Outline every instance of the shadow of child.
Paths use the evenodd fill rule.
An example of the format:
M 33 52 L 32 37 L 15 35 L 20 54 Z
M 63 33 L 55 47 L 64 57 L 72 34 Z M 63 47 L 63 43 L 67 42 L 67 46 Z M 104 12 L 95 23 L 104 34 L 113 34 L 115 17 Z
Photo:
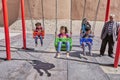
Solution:
M 40 70 L 43 70 L 47 75 L 49 78 L 51 75 L 51 73 L 47 70 L 49 70 L 55 67 L 55 65 L 51 63 L 47 63 L 37 60 L 33 60 L 31 64 L 33 65 L 34 69 L 38 70 L 36 71 L 41 75 L 39 76 L 43 76 L 43 72 Z

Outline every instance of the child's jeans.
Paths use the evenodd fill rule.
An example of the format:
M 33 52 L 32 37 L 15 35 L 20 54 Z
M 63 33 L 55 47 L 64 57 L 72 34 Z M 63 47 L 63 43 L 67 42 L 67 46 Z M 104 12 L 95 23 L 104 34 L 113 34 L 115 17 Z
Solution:
M 58 46 L 57 50 L 58 54 L 61 50 L 61 49 L 63 42 L 58 42 Z M 66 51 L 69 52 L 70 50 L 70 42 L 65 42 L 66 46 Z
M 92 52 L 91 54 L 92 47 L 92 44 L 89 42 L 85 43 L 84 41 L 82 45 L 83 50 L 83 54 L 86 55 L 86 48 L 88 45 L 88 49 L 91 56 Z
M 35 44 L 38 44 L 38 41 L 36 40 L 40 39 L 40 42 L 42 46 L 43 44 L 43 40 L 42 36 L 36 36 L 35 39 Z

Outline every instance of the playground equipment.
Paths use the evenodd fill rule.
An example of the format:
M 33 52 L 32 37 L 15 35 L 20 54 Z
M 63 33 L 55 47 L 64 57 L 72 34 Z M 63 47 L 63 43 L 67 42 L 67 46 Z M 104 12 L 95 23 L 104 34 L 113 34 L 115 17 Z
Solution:
M 87 43 L 91 43 L 93 46 L 93 39 L 89 38 L 88 39 L 84 38 L 81 38 L 80 40 L 80 44 L 81 46 L 84 42 Z M 88 46 L 88 44 L 84 45 L 87 46 Z
M 43 39 L 44 39 L 45 34 L 45 30 L 44 19 L 44 6 L 43 3 L 44 5 L 43 0 L 41 0 L 41 8 L 42 12 L 41 10 L 42 14 L 42 20 L 43 28 L 41 32 L 37 32 L 34 30 L 34 26 L 33 19 L 30 6 L 30 0 L 27 0 L 28 8 L 31 20 L 32 27 L 33 33 L 33 38 L 34 38 L 38 35 L 42 35 Z
M 7 4 L 6 0 L 2 0 L 3 14 L 4 18 L 3 16 L 4 20 L 4 27 L 5 35 L 6 49 L 7 60 L 11 60 L 10 46 L 10 42 L 9 33 L 8 25 L 9 27 L 8 18 L 8 13 L 7 6 L 6 2 Z
M 2 5 L 3 9 L 2 7 L 3 11 L 4 25 L 5 35 L 6 49 L 7 60 L 11 60 L 10 45 L 9 28 L 8 30 L 8 25 L 9 27 L 8 23 L 9 25 L 8 18 L 7 4 L 6 0 L 2 0 Z M 26 32 L 25 19 L 24 4 L 24 0 L 20 0 L 21 2 L 21 13 L 22 17 L 21 15 L 22 19 L 22 31 L 23 33 L 22 32 L 23 36 L 23 49 L 26 49 Z M 117 68 L 118 67 L 118 63 L 120 58 L 120 33 L 119 31 L 118 40 L 117 46 L 115 59 L 114 63 L 114 67 Z M 107 0 L 106 12 L 105 17 L 105 21 L 109 21 L 108 20 L 110 9 L 110 0 Z M 57 30 L 57 19 L 56 21 L 56 32 Z M 71 23 L 72 25 L 72 20 Z M 72 31 L 72 26 L 71 29 Z M 57 14 L 56 15 L 57 17 Z M 56 33 L 57 35 L 57 32 Z M 57 38 L 56 39 L 57 41 Z
M 96 11 L 94 20 L 92 30 L 92 32 L 93 34 L 95 29 L 97 17 L 99 9 L 100 1 L 101 0 L 98 0 L 97 8 Z M 93 42 L 92 38 L 87 38 L 89 39 L 83 38 L 80 37 L 80 45 L 82 45 L 85 41 L 85 43 L 90 42 L 92 45 L 93 43 Z M 86 11 L 85 13 L 86 9 L 86 0 L 84 0 L 84 5 L 83 14 L 82 18 L 85 18 L 85 15 Z M 87 46 L 87 45 L 88 44 L 84 45 Z M 82 27 L 82 24 L 81 25 Z
M 63 42 L 65 44 L 62 44 L 61 51 L 66 51 L 66 44 L 65 43 L 69 41 L 70 43 L 70 51 L 72 48 L 72 38 L 71 37 L 69 38 L 58 38 L 57 35 L 57 26 L 58 28 L 57 23 L 57 16 L 58 10 L 57 12 L 58 8 L 57 10 L 58 2 L 58 0 L 56 0 L 56 12 L 55 10 L 56 14 L 56 25 L 55 36 L 55 40 L 54 45 L 56 50 L 57 50 L 58 44 L 59 42 Z M 71 2 L 71 6 L 70 19 L 70 34 L 72 31 L 72 0 Z
M 24 3 L 25 5 L 24 0 L 21 0 L 21 10 L 22 22 L 22 30 L 23 34 L 22 32 L 23 36 L 23 49 L 27 49 L 26 46 L 26 31 L 25 18 L 25 13 L 24 6 L 25 8 Z

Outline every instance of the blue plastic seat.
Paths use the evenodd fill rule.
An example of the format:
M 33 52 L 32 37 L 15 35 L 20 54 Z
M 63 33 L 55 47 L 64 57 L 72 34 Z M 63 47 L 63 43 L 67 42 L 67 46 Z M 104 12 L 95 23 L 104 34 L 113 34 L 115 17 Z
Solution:
M 83 43 L 87 43 L 90 42 L 93 46 L 93 39 L 91 38 L 80 38 L 80 47 Z M 87 46 L 87 45 L 88 44 L 84 45 Z

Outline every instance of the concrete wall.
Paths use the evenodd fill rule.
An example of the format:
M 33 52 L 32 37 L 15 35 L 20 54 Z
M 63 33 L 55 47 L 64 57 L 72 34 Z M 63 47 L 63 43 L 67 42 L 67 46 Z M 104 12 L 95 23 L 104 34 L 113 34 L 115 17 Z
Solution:
M 36 1 L 32 0 L 25 0 L 25 8 L 26 14 L 25 14 L 27 19 L 28 17 L 29 19 L 30 15 L 28 8 L 29 9 L 28 7 L 30 7 L 32 14 L 32 18 L 36 19 L 40 19 L 42 14 L 41 10 L 42 12 L 41 5 L 41 0 L 34 0 Z M 58 0 L 58 18 L 65 19 L 69 19 L 70 15 L 70 0 Z M 55 1 L 57 0 L 43 0 L 44 5 L 43 3 L 44 7 L 44 15 L 46 19 L 50 19 L 55 18 L 55 12 L 56 6 Z M 30 5 L 28 5 L 28 1 L 30 1 Z M 20 17 L 21 11 L 19 14 L 19 19 Z
M 25 0 L 25 11 L 26 19 L 30 19 L 30 15 L 29 12 L 28 7 L 29 5 L 32 13 L 32 17 L 35 19 L 40 19 L 41 17 L 41 0 Z M 20 14 L 21 14 L 20 9 L 20 0 L 8 0 L 8 4 L 9 14 L 9 21 L 11 25 L 16 19 L 21 19 Z M 70 0 L 58 0 L 58 18 L 61 19 L 69 19 L 70 17 Z M 81 20 L 82 18 L 83 12 L 84 0 L 72 0 L 72 19 L 76 19 Z M 56 6 L 55 4 L 55 0 L 43 0 L 44 2 L 44 14 L 46 19 L 54 19 L 55 17 L 55 10 Z M 87 0 L 87 3 L 85 16 L 90 20 L 94 20 L 96 8 L 97 6 L 98 0 Z M 119 7 L 120 1 L 118 0 L 111 0 L 111 13 L 114 13 L 116 16 L 117 20 L 120 20 L 120 11 L 119 13 L 120 9 Z M 98 16 L 98 20 L 102 20 L 102 21 L 104 20 L 105 12 L 105 11 L 107 0 L 101 0 L 100 5 Z M 0 27 L 3 23 L 1 3 L 1 0 L 0 1 Z M 30 1 L 30 5 L 27 4 L 27 1 Z
M 35 19 L 39 19 L 41 16 L 41 0 L 25 0 L 26 2 L 25 1 L 26 7 L 26 15 L 27 19 L 29 17 L 29 13 L 28 8 L 27 1 L 30 1 L 30 8 L 32 12 L 32 17 Z M 70 17 L 70 9 L 71 5 L 70 4 L 70 0 L 58 0 L 58 18 L 63 19 L 69 19 Z M 83 11 L 84 4 L 84 0 L 72 0 L 72 19 L 76 19 L 80 20 L 82 19 Z M 55 0 L 43 0 L 44 2 L 44 14 L 46 19 L 51 19 L 55 18 L 55 10 L 56 6 L 55 4 Z M 86 10 L 85 17 L 86 17 L 90 20 L 94 20 L 97 6 L 98 2 L 98 0 L 85 0 L 87 1 L 86 4 Z M 115 14 L 117 18 L 118 21 L 120 18 L 119 14 L 120 14 L 119 10 L 120 12 L 120 10 L 119 6 L 120 2 L 119 0 L 111 0 L 111 13 Z M 98 15 L 98 20 L 104 20 L 105 16 L 105 12 L 106 8 L 107 0 L 101 0 L 100 3 L 100 5 Z
M 17 20 L 19 12 L 19 5 L 20 1 L 19 3 L 20 0 L 7 0 L 8 10 L 9 21 L 9 25 L 10 25 L 15 21 Z M 1 1 L 3 0 L 0 0 L 0 26 L 3 26 L 3 17 L 2 6 Z

